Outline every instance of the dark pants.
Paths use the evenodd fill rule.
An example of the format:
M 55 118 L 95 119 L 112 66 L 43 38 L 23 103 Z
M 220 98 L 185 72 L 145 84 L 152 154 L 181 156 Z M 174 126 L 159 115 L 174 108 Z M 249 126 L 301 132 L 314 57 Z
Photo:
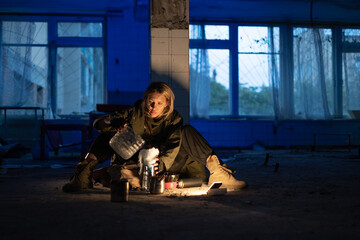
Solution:
M 181 144 L 179 152 L 172 166 L 168 171 L 174 173 L 178 173 L 182 168 L 185 164 L 188 159 L 191 158 L 199 162 L 205 166 L 206 164 L 206 160 L 213 152 L 212 148 L 196 129 L 189 125 L 187 125 L 182 128 L 181 135 Z M 114 136 L 115 132 L 104 132 L 99 135 L 92 144 L 89 150 L 89 152 L 95 155 L 100 163 L 105 161 L 114 155 L 114 150 L 110 147 L 109 143 L 110 139 Z
M 189 125 L 187 125 L 182 128 L 181 142 L 182 141 L 178 155 L 177 155 L 173 164 L 169 170 L 169 172 L 178 173 L 182 168 L 185 164 L 189 157 L 194 160 L 199 162 L 205 166 L 207 158 L 212 154 L 213 154 L 213 150 L 206 140 L 202 136 L 196 129 Z

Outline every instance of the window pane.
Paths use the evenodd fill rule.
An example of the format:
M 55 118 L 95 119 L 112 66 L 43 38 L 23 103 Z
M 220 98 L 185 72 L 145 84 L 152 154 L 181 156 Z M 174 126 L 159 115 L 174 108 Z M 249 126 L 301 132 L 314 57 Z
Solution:
M 206 25 L 205 28 L 205 33 L 206 39 L 211 40 L 228 40 L 229 38 L 229 28 L 228 26 L 212 25 Z
M 269 86 L 270 77 L 271 71 L 278 72 L 279 60 L 278 55 L 274 56 L 275 66 L 273 70 L 270 64 L 272 55 L 262 54 L 239 54 L 239 115 L 266 115 L 271 116 L 274 114 L 271 96 L 271 90 Z
M 274 115 L 271 86 L 277 87 L 279 80 L 279 28 L 276 27 L 251 26 L 253 27 L 238 27 L 238 49 L 239 53 L 238 57 L 239 63 L 238 67 L 239 79 L 239 94 L 238 98 L 239 104 L 239 115 L 250 115 L 257 116 L 261 115 L 272 116 Z
M 295 113 L 298 118 L 313 119 L 325 119 L 330 117 L 333 112 L 333 97 L 334 99 L 333 90 L 332 51 L 332 37 L 330 29 L 306 28 L 294 28 L 293 36 L 294 60 L 294 95 Z
M 229 101 L 229 50 L 214 50 L 192 49 L 191 48 L 190 53 L 190 113 L 191 117 L 206 117 L 209 115 L 226 115 L 230 114 Z
M 344 29 L 343 31 L 344 41 L 350 43 L 360 43 L 360 29 Z
M 208 50 L 209 62 L 209 75 L 211 80 L 210 83 L 210 104 L 209 111 L 210 115 L 226 115 L 230 114 L 229 93 L 229 81 L 230 77 L 229 72 L 229 50 Z
M 57 114 L 62 115 L 81 113 L 84 113 L 95 110 L 97 103 L 103 103 L 104 95 L 103 91 L 104 87 L 104 57 L 102 48 L 57 48 Z
M 66 22 L 62 22 L 58 23 L 58 36 L 61 37 L 102 37 L 102 23 L 98 22 L 94 23 L 86 23 Z
M 3 21 L 2 24 L 2 43 L 23 44 L 47 44 L 48 40 L 47 35 L 48 26 L 46 22 L 29 22 L 7 21 Z
M 360 110 L 360 93 L 359 95 L 360 89 L 360 53 L 344 53 L 343 56 L 343 77 L 344 81 L 343 90 L 343 99 L 344 115 L 349 116 L 349 110 Z
M 355 110 L 360 110 L 360 96 L 359 92 L 360 88 L 360 51 L 360 29 L 343 29 L 343 45 L 346 50 L 346 53 L 343 53 L 342 60 L 343 67 L 342 71 L 343 75 L 343 115 L 349 117 L 351 116 L 350 111 Z
M 48 49 L 45 47 L 29 47 L 7 46 L 3 46 L 1 58 L 2 60 L 0 86 L 0 105 L 7 106 L 33 106 L 46 107 L 48 100 L 48 81 L 47 83 L 48 75 Z
M 202 29 L 201 25 L 194 25 L 190 24 L 189 27 L 189 39 L 202 39 Z
M 238 27 L 238 51 L 244 53 L 248 53 L 252 52 L 257 53 L 279 53 L 279 27 Z
M 205 25 L 204 30 L 201 25 L 191 25 L 190 23 L 189 28 L 189 38 L 192 39 L 204 39 L 204 35 L 205 35 L 205 39 L 210 40 L 229 40 L 229 26 L 217 25 Z

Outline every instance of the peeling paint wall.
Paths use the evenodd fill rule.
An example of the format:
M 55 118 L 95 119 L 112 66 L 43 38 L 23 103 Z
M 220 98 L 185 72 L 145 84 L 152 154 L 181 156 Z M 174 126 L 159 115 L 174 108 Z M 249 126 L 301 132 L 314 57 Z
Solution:
M 151 28 L 159 28 L 180 29 L 188 29 L 189 23 L 189 10 L 188 8 L 189 4 L 189 0 L 152 0 L 151 3 L 152 4 L 151 9 Z

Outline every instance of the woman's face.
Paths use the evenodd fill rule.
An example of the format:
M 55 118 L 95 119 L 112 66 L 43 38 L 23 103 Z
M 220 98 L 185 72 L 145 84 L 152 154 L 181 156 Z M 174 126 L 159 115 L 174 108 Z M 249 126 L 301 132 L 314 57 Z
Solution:
M 156 92 L 151 94 L 147 97 L 146 101 L 148 112 L 151 118 L 156 118 L 160 116 L 168 105 L 165 97 L 163 94 L 157 93 Z

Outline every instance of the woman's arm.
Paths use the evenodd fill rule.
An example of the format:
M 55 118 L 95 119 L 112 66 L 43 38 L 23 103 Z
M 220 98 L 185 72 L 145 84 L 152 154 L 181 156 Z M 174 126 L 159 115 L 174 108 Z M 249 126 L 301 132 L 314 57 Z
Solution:
M 174 112 L 174 115 L 171 120 L 164 129 L 166 138 L 160 145 L 159 148 L 160 153 L 159 156 L 159 172 L 165 171 L 171 167 L 179 151 L 181 142 L 181 129 L 183 124 L 183 120 L 181 116 L 176 112 Z
M 127 121 L 131 108 L 128 109 L 121 112 L 115 112 L 111 114 L 99 117 L 100 118 L 95 119 L 94 124 L 93 122 L 93 127 L 100 132 L 109 131 L 115 131 L 120 128 L 125 124 L 127 123 Z

